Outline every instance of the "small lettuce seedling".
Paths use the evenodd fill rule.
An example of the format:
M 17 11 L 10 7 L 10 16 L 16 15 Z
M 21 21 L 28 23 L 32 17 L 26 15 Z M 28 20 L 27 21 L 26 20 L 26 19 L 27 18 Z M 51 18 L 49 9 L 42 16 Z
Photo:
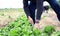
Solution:
M 55 28 L 56 27 L 52 26 L 49 25 L 45 27 L 43 31 L 43 32 L 48 34 L 48 35 L 52 34 L 55 30 Z

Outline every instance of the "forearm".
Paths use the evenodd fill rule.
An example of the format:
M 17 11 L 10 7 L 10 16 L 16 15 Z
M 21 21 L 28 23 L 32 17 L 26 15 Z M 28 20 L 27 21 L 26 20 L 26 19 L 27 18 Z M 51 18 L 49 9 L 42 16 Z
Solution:
M 36 20 L 40 20 L 41 18 L 41 17 L 43 10 L 43 0 L 37 0 L 37 11 Z
M 37 0 L 37 12 L 36 19 L 39 20 L 40 20 L 43 10 L 43 0 Z

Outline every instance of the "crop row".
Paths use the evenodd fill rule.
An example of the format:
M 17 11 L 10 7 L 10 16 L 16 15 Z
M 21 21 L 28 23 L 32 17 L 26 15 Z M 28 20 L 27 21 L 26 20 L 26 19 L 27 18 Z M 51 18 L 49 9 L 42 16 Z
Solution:
M 33 28 L 33 26 L 31 26 L 27 18 L 25 18 L 27 17 L 23 15 L 22 17 L 18 17 L 17 19 L 12 22 L 9 23 L 6 27 L 2 27 L 0 30 L 0 36 L 60 36 L 60 31 L 55 32 L 57 31 L 55 31 L 55 27 L 53 26 L 49 26 L 49 25 L 45 27 L 43 31 L 36 29 Z

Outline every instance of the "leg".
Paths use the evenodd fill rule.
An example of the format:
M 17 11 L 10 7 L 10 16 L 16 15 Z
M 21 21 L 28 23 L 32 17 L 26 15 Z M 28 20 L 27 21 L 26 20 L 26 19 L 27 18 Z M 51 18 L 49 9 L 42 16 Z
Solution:
M 50 3 L 48 4 L 50 4 L 52 8 L 55 12 L 57 15 L 59 22 L 60 20 L 60 6 L 56 0 L 47 0 L 46 1 Z
M 35 22 L 35 13 L 36 5 L 35 5 L 31 3 L 29 7 L 30 13 L 31 15 L 31 19 L 32 17 L 34 24 Z

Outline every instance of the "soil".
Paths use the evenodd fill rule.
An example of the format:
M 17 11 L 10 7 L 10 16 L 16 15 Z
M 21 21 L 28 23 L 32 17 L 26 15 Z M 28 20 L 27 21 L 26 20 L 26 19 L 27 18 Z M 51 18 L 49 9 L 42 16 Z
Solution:
M 60 30 L 60 23 L 57 18 L 56 14 L 52 9 L 51 11 L 49 8 L 48 13 L 47 12 L 43 12 L 40 22 L 40 29 L 42 29 L 47 25 L 51 25 L 57 27 L 55 29 L 57 30 L 55 31 Z M 17 18 L 19 18 L 17 17 L 22 15 L 21 12 L 4 12 L 4 14 L 3 12 L 4 16 L 0 16 L 0 28 L 6 26 L 8 23 L 13 21 Z M 9 18 L 9 16 L 10 16 L 10 17 Z
M 3 12 L 4 15 L 2 16 L 0 16 L 0 28 L 6 26 L 8 23 L 13 21 L 17 18 L 19 18 L 17 17 L 21 15 L 20 12 Z
M 55 29 L 57 30 L 55 31 L 60 30 L 60 23 L 57 18 L 56 14 L 53 10 L 49 10 L 48 13 L 44 12 L 43 11 L 42 17 L 40 21 L 40 27 L 42 30 L 45 26 L 50 25 L 57 27 Z

